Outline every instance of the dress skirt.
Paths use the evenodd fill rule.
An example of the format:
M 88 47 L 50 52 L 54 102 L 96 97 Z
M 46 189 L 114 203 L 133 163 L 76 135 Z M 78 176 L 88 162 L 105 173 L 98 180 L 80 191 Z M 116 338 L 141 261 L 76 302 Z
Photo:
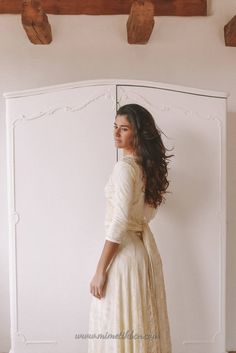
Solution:
M 108 274 L 105 286 L 105 295 L 100 299 L 92 296 L 90 307 L 89 320 L 89 326 L 88 353 L 171 353 L 170 333 L 167 312 L 164 282 L 162 271 L 162 265 L 159 253 L 157 249 L 155 241 L 148 227 L 144 233 L 128 230 L 124 240 L 120 245 L 118 250 L 107 270 Z

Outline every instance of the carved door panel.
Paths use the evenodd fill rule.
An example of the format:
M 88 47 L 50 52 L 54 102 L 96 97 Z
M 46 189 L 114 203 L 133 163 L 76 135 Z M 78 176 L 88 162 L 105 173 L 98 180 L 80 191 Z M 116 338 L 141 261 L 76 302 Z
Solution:
M 226 194 L 225 164 L 226 132 L 226 100 L 212 92 L 189 92 L 170 87 L 166 89 L 126 85 L 118 85 L 117 90 L 118 107 L 128 103 L 137 103 L 144 106 L 153 114 L 157 125 L 163 132 L 162 139 L 167 148 L 175 148 L 166 154 L 175 154 L 168 166 L 170 184 L 168 189 L 171 193 L 166 195 L 166 203 L 160 207 L 156 217 L 151 224 L 162 257 L 165 276 L 167 297 L 173 346 L 173 352 L 178 353 L 217 353 L 222 353 L 225 349 L 225 303 L 225 249 L 226 227 L 226 208 L 225 204 Z
M 91 296 L 89 289 L 89 282 L 94 273 L 104 237 L 103 225 L 105 201 L 103 187 L 116 160 L 116 155 L 112 138 L 113 124 L 116 110 L 115 97 L 115 85 L 98 85 L 69 89 L 55 89 L 37 94 L 30 92 L 19 98 L 7 100 L 8 150 L 8 162 L 10 237 L 11 289 L 12 353 L 35 352 L 45 353 L 86 352 L 87 339 L 74 339 L 77 333 L 87 333 L 88 313 Z

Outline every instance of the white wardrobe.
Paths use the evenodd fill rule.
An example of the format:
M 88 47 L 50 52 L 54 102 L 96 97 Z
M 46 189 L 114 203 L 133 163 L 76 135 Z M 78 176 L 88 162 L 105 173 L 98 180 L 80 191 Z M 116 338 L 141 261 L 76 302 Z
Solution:
M 5 93 L 6 105 L 8 184 L 9 243 L 11 325 L 11 353 L 87 353 L 88 314 L 91 297 L 89 285 L 104 243 L 104 223 L 105 205 L 104 186 L 121 151 L 116 151 L 113 140 L 113 125 L 117 107 L 129 103 L 138 103 L 147 108 L 153 115 L 159 128 L 163 131 L 163 142 L 174 156 L 169 164 L 170 193 L 166 194 L 166 202 L 160 207 L 156 217 L 150 225 L 155 237 L 163 262 L 173 353 L 225 353 L 225 278 L 226 246 L 226 126 L 227 94 L 223 92 L 208 91 L 156 82 L 129 80 L 98 80 L 77 82 L 24 91 Z M 83 333 L 85 338 L 75 338 Z

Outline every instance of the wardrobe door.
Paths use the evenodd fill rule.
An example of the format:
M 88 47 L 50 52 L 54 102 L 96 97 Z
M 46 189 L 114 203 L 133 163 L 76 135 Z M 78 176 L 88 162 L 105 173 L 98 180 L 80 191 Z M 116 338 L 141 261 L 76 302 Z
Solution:
M 116 108 L 116 85 L 92 85 L 70 88 L 57 86 L 45 89 L 28 91 L 8 96 L 6 100 L 7 118 L 8 208 L 9 212 L 10 254 L 11 329 L 12 353 L 44 353 L 87 352 L 87 339 L 76 339 L 76 334 L 86 334 L 88 329 L 88 318 L 89 306 L 92 296 L 90 292 L 89 284 L 95 271 L 98 259 L 104 243 L 104 221 L 105 205 L 104 186 L 116 160 L 116 156 L 112 134 Z
M 162 259 L 173 348 L 173 352 L 178 353 L 186 352 L 191 353 L 221 353 L 225 351 L 225 239 L 226 233 L 225 194 L 226 190 L 225 171 L 225 149 L 226 141 L 225 137 L 226 103 L 225 97 L 189 93 L 176 90 L 156 88 L 142 86 L 118 85 L 117 90 L 118 107 L 128 103 L 137 103 L 148 109 L 153 115 L 159 128 L 163 131 L 162 138 L 166 147 L 171 150 L 166 154 L 175 154 L 168 166 L 169 193 L 165 195 L 167 201 L 159 207 L 156 218 L 151 222 L 150 226 L 154 234 Z

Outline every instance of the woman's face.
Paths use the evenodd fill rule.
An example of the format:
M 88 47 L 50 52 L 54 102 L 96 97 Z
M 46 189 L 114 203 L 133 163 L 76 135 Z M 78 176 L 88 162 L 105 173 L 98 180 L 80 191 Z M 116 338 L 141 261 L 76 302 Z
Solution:
M 132 127 L 128 120 L 126 115 L 117 115 L 115 119 L 114 126 L 114 137 L 115 145 L 117 148 L 121 148 L 128 153 L 132 153 L 133 151 L 133 136 L 134 136 Z

